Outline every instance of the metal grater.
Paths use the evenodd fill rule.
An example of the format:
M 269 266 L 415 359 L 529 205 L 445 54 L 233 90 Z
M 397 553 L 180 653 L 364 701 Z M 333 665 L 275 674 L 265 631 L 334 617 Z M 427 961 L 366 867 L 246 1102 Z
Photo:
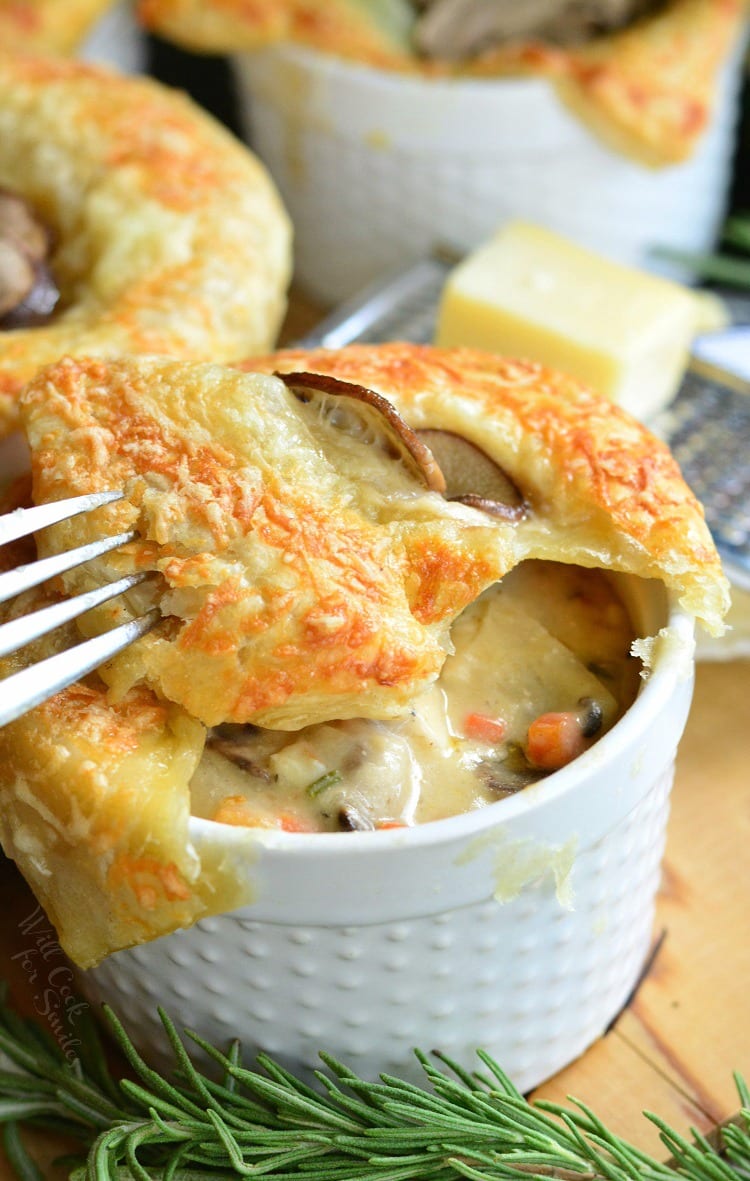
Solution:
M 706 517 L 729 578 L 738 586 L 750 590 L 750 381 L 695 355 L 677 396 L 670 407 L 647 425 L 668 442 L 688 483 L 705 507 Z M 440 248 L 434 254 L 385 277 L 337 309 L 299 342 L 302 347 L 336 347 L 355 342 L 379 343 L 398 339 L 428 344 L 433 339 L 439 298 L 448 273 L 458 260 L 456 252 Z M 746 355 L 750 367 L 750 325 L 750 307 L 750 299 L 734 295 L 726 299 L 736 326 L 732 334 L 746 334 Z

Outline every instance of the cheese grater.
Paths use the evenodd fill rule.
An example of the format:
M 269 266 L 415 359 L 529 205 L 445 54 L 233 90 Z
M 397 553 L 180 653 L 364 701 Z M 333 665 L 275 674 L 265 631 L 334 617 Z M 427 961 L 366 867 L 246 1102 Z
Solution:
M 727 331 L 698 338 L 685 378 L 672 404 L 646 425 L 668 442 L 687 482 L 705 507 L 707 520 L 728 576 L 737 586 L 750 590 L 750 298 L 732 295 L 726 300 L 734 325 Z M 424 344 L 433 341 L 439 300 L 447 275 L 460 257 L 449 248 L 440 248 L 431 255 L 385 276 L 330 314 L 298 342 L 301 347 L 337 347 L 356 342 L 379 343 L 402 339 Z

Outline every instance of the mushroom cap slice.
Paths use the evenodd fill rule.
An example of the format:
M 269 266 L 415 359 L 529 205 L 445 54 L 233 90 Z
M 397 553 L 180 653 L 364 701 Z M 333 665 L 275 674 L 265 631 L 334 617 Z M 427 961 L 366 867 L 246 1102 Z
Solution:
M 0 188 L 0 237 L 12 240 L 26 256 L 37 262 L 45 259 L 51 244 L 51 233 L 24 198 L 4 188 Z
M 479 447 L 461 435 L 449 430 L 426 428 L 417 432 L 419 439 L 428 446 L 438 463 L 445 478 L 447 497 L 506 520 L 520 520 L 525 514 L 527 506 L 517 486 L 498 463 Z
M 0 318 L 19 306 L 32 291 L 35 280 L 35 273 L 33 263 L 13 241 L 0 237 Z
M 422 436 L 431 432 L 416 432 L 410 428 L 387 399 L 368 387 L 322 374 L 309 372 L 276 373 L 296 396 L 306 401 L 316 401 L 329 423 L 361 438 L 364 431 L 369 442 L 399 459 L 429 490 L 445 493 L 446 482 L 440 467 Z

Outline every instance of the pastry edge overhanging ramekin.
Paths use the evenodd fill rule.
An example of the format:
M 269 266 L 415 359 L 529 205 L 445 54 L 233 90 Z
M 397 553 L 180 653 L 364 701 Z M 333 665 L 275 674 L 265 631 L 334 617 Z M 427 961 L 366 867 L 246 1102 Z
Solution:
M 539 222 L 625 264 L 654 266 L 680 278 L 677 271 L 649 257 L 652 247 L 665 246 L 686 251 L 705 251 L 715 242 L 726 208 L 745 41 L 740 38 L 725 62 L 719 78 L 713 119 L 690 160 L 659 168 L 650 168 L 607 147 L 563 104 L 549 81 L 541 77 L 431 78 L 378 70 L 300 46 L 283 45 L 233 57 L 247 137 L 272 174 L 295 224 L 296 279 L 311 296 L 328 304 L 344 299 L 406 260 L 424 255 L 440 242 L 468 251 L 511 216 Z
M 203 919 L 195 927 L 111 956 L 80 976 L 81 989 L 91 1002 L 109 1001 L 126 1022 L 137 1046 L 152 1060 L 165 1066 L 170 1052 L 155 1010 L 160 1003 L 177 1022 L 220 1044 L 240 1036 L 248 1059 L 263 1048 L 297 1070 L 309 1071 L 323 1048 L 368 1077 L 385 1070 L 416 1079 L 421 1074 L 410 1047 L 437 1048 L 471 1067 L 477 1046 L 493 1054 L 522 1089 L 531 1088 L 578 1056 L 605 1030 L 626 1000 L 640 972 L 650 943 L 676 748 L 687 717 L 692 691 L 693 621 L 673 605 L 660 583 L 629 582 L 639 633 L 658 634 L 650 677 L 625 717 L 586 754 L 552 777 L 497 805 L 407 830 L 345 834 L 294 834 L 243 830 L 194 819 L 191 830 L 198 852 L 218 849 L 255 883 L 256 902 L 230 914 Z

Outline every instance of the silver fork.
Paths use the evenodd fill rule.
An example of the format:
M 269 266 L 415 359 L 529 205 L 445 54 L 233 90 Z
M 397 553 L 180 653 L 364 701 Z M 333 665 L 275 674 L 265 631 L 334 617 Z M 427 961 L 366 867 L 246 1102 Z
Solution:
M 8 723 L 89 673 L 151 629 L 161 616 L 157 607 L 147 613 L 0 680 L 0 726 Z M 89 592 L 64 600 L 0 625 L 0 657 L 13 653 L 32 641 L 139 584 L 151 575 L 148 571 L 127 576 Z M 133 540 L 136 532 L 124 532 L 18 567 L 0 575 L 0 604 L 45 581 Z M 106 491 L 72 498 L 0 515 L 0 546 L 50 525 L 121 499 L 123 494 L 117 491 Z

